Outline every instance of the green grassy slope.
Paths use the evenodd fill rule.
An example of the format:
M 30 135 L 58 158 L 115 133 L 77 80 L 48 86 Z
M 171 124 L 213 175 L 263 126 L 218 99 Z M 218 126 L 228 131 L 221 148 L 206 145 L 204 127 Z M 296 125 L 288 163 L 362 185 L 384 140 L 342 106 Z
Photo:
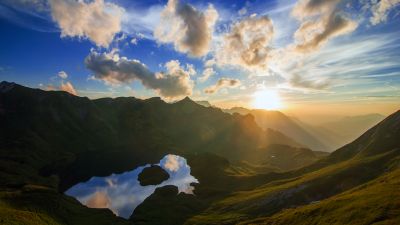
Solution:
M 271 130 L 264 131 L 256 125 L 253 116 L 229 115 L 218 109 L 202 107 L 188 99 L 169 105 L 157 98 L 145 100 L 126 98 L 90 100 L 73 96 L 63 92 L 46 92 L 16 85 L 0 94 L 0 172 L 0 224 L 132 224 L 132 222 L 115 217 L 111 211 L 103 209 L 89 209 L 72 198 L 63 195 L 62 191 L 79 181 L 83 181 L 92 176 L 100 176 L 128 170 L 145 163 L 156 163 L 164 154 L 173 153 L 184 156 L 191 167 L 193 175 L 200 181 L 195 190 L 195 196 L 175 195 L 173 191 L 163 194 L 157 193 L 145 201 L 132 220 L 144 224 L 153 224 L 163 219 L 170 219 L 171 224 L 234 224 L 242 222 L 268 222 L 275 216 L 283 221 L 295 221 L 298 214 L 294 210 L 307 214 L 306 207 L 313 207 L 351 192 L 355 200 L 361 204 L 364 188 L 373 191 L 379 189 L 373 182 L 388 174 L 390 180 L 399 178 L 393 171 L 397 170 L 400 160 L 400 112 L 393 114 L 356 140 L 313 164 L 293 171 L 278 173 L 274 170 L 285 170 L 290 162 L 295 162 L 293 168 L 309 163 L 307 156 L 315 160 L 320 157 L 317 153 L 290 147 L 282 150 L 296 154 L 285 159 L 285 163 L 271 161 L 263 166 L 256 163 L 265 162 L 266 153 L 278 154 L 277 149 L 268 149 L 270 144 L 288 144 L 300 147 L 297 143 L 279 132 Z M 378 212 L 382 212 L 381 207 L 390 209 L 388 218 L 399 215 L 397 210 L 379 202 L 379 194 L 372 196 L 378 203 L 371 205 Z M 323 207 L 340 207 L 340 201 L 337 206 L 330 203 Z M 240 164 L 229 162 L 246 159 Z M 169 208 L 163 211 L 153 205 Z M 368 210 L 356 212 L 363 216 Z M 294 212 L 288 214 L 284 217 L 283 212 Z M 343 217 L 343 222 L 352 219 Z
M 210 152 L 228 157 L 232 160 L 245 158 L 251 161 L 258 158 L 260 147 L 275 143 L 298 145 L 283 134 L 272 130 L 264 131 L 256 125 L 253 117 L 236 115 L 232 116 L 217 109 L 200 106 L 187 98 L 174 104 L 168 104 L 157 98 L 143 100 L 132 98 L 100 99 L 92 100 L 57 91 L 45 91 L 28 88 L 12 83 L 2 82 L 0 93 L 0 199 L 2 210 L 0 221 L 7 224 L 30 221 L 26 224 L 100 224 L 102 220 L 106 224 L 115 224 L 121 220 L 107 211 L 96 209 L 89 209 L 63 195 L 62 192 L 74 184 L 88 179 L 93 176 L 104 176 L 114 173 L 126 171 L 147 163 L 157 163 L 165 154 L 172 153 L 183 155 Z M 47 191 L 25 191 L 26 187 L 42 187 L 38 189 Z M 233 187 L 238 183 L 228 179 Z
M 288 208 L 299 207 L 334 196 L 366 183 L 381 176 L 387 172 L 398 167 L 400 160 L 400 144 L 398 141 L 400 137 L 400 112 L 397 112 L 386 119 L 375 127 L 371 129 L 354 142 L 333 153 L 328 157 L 310 166 L 291 173 L 286 179 L 276 179 L 253 190 L 236 192 L 225 198 L 214 203 L 207 209 L 200 214 L 189 219 L 185 224 L 233 224 L 256 217 L 270 216 L 283 210 Z
M 358 225 L 369 224 L 400 224 L 400 169 L 396 169 L 372 181 L 343 193 L 319 202 L 296 208 L 284 210 L 281 212 L 270 217 L 260 218 L 243 222 L 239 224 L 269 224 L 277 225 L 294 224 L 298 225 L 319 224 L 339 225 L 348 224 Z
M 0 190 L 0 224 L 9 225 L 40 225 L 44 224 L 59 225 L 80 224 L 97 225 L 103 224 L 104 225 L 114 224 L 118 225 L 129 224 L 126 220 L 116 217 L 109 209 L 91 209 L 81 205 L 78 201 L 71 197 L 60 194 L 54 190 L 46 187 L 30 185 L 26 185 L 18 190 L 4 189 Z

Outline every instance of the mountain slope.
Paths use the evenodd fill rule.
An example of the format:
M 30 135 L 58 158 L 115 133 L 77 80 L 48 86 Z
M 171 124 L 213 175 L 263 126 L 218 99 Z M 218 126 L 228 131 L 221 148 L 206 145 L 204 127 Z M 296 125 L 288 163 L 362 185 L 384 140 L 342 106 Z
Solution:
M 0 182 L 0 186 L 17 186 L 29 183 L 57 186 L 57 181 L 47 175 L 57 174 L 61 179 L 60 188 L 64 190 L 76 182 L 85 180 L 94 175 L 100 176 L 128 170 L 144 164 L 156 162 L 166 154 L 171 153 L 180 154 L 202 152 L 211 152 L 228 157 L 231 160 L 245 159 L 251 161 L 257 160 L 262 152 L 260 148 L 273 144 L 282 144 L 298 146 L 296 142 L 279 132 L 272 130 L 263 130 L 257 126 L 252 116 L 229 115 L 218 109 L 200 106 L 188 98 L 172 104 L 166 103 L 159 98 L 144 100 L 133 98 L 99 99 L 95 100 L 74 96 L 65 92 L 31 89 L 12 83 L 2 82 L 0 97 L 0 122 L 2 126 L 0 133 L 0 156 L 3 178 Z
M 291 119 L 310 134 L 317 139 L 326 146 L 328 146 L 326 150 L 330 152 L 335 150 L 341 147 L 350 142 L 345 140 L 349 140 L 348 139 L 338 134 L 331 130 L 321 126 L 315 126 L 305 123 L 302 121 L 298 119 L 291 117 Z M 362 132 L 358 132 L 357 134 L 358 136 L 365 132 L 366 131 Z M 356 137 L 355 138 L 351 140 L 351 141 L 355 139 Z
M 316 152 L 306 148 L 302 148 L 289 146 L 285 145 L 274 144 L 269 146 L 264 150 L 265 154 L 261 165 L 267 165 L 270 167 L 280 168 L 283 171 L 287 171 L 297 169 L 302 167 L 307 166 L 324 157 L 330 153 L 322 152 Z
M 238 113 L 243 115 L 250 114 L 254 116 L 255 120 L 259 126 L 265 129 L 272 129 L 277 130 L 287 135 L 295 140 L 300 143 L 301 143 L 315 151 L 326 151 L 331 149 L 324 144 L 317 138 L 304 129 L 291 119 L 284 114 L 278 111 L 262 110 L 250 110 L 245 108 L 237 107 L 223 111 L 230 113 Z
M 342 143 L 348 143 L 352 141 L 358 137 L 369 129 L 385 118 L 385 116 L 378 114 L 366 114 L 368 115 L 353 116 L 345 117 L 337 121 L 325 123 L 321 125 L 321 129 L 325 129 L 340 135 L 341 137 Z
M 187 98 L 170 105 L 158 98 L 144 100 L 133 98 L 107 98 L 92 100 L 86 98 L 74 96 L 62 91 L 46 91 L 24 87 L 14 83 L 0 82 L 0 89 L 0 160 L 0 204 L 2 221 L 12 224 L 24 221 L 28 224 L 125 224 L 130 222 L 116 217 L 107 209 L 88 209 L 75 200 L 61 193 L 68 188 L 93 176 L 104 176 L 129 170 L 148 163 L 156 163 L 165 155 L 171 153 L 188 157 L 193 154 L 195 159 L 208 152 L 225 157 L 232 161 L 243 160 L 255 162 L 264 154 L 263 149 L 272 144 L 300 145 L 280 132 L 269 129 L 264 130 L 257 126 L 252 116 L 232 115 L 225 113 L 218 109 L 204 107 Z M 264 177 L 239 176 L 221 172 L 217 179 L 224 181 L 213 187 L 198 187 L 199 195 L 206 196 L 210 193 L 216 194 L 208 203 L 235 190 L 249 189 L 268 180 L 269 176 Z M 207 175 L 201 178 L 206 185 Z M 201 177 L 203 172 L 195 172 Z
M 398 193 L 400 189 L 400 168 L 365 184 L 328 199 L 301 207 L 285 210 L 270 217 L 256 219 L 239 223 L 242 224 L 272 224 L 276 225 L 295 224 L 301 225 L 316 224 L 369 224 L 400 224 L 400 194 Z
M 386 190 L 394 202 L 399 196 L 389 188 L 397 185 L 389 181 L 389 187 L 379 186 L 388 174 L 390 180 L 397 179 L 396 170 L 400 164 L 400 112 L 396 112 L 368 131 L 356 140 L 314 163 L 320 157 L 319 153 L 303 148 L 295 141 L 277 131 L 258 127 L 252 115 L 227 114 L 216 108 L 202 106 L 186 98 L 170 105 L 157 98 L 143 100 L 132 98 L 106 98 L 94 100 L 78 97 L 62 92 L 50 92 L 28 88 L 4 81 L 0 85 L 0 164 L 0 217 L 9 224 L 63 224 L 132 224 L 132 222 L 115 217 L 109 209 L 88 209 L 75 200 L 62 194 L 63 190 L 78 182 L 83 181 L 93 176 L 102 176 L 129 170 L 145 163 L 155 163 L 168 152 L 184 156 L 191 167 L 191 173 L 201 182 L 195 186 L 195 196 L 175 195 L 173 190 L 165 195 L 159 192 L 147 199 L 132 218 L 135 223 L 151 224 L 153 218 L 165 218 L 165 224 L 233 224 L 244 222 L 269 223 L 271 217 L 298 223 L 293 213 L 281 214 L 293 207 L 295 216 L 298 212 L 312 216 L 316 209 L 332 209 L 331 219 L 342 204 L 335 205 L 343 195 L 347 198 L 353 196 L 357 206 L 362 204 L 362 197 L 374 192 L 373 199 L 379 199 L 379 188 Z M 397 216 L 397 204 L 376 203 L 374 207 L 377 217 L 392 219 L 391 214 Z M 311 165 L 292 171 L 282 173 L 275 170 L 291 170 L 311 163 Z M 153 208 L 153 204 L 169 208 L 161 213 L 159 208 Z M 383 214 L 382 207 L 388 207 L 390 216 Z M 175 217 L 167 215 L 176 210 L 181 213 Z M 270 156 L 279 156 L 282 160 L 276 161 Z M 243 164 L 235 163 L 245 159 Z M 389 198 L 385 194 L 381 200 Z M 376 179 L 379 184 L 371 183 Z
M 367 183 L 384 175 L 388 172 L 399 168 L 400 156 L 400 111 L 393 114 L 364 134 L 359 138 L 353 142 L 336 151 L 327 157 L 310 166 L 291 173 L 286 179 L 277 179 L 257 188 L 253 190 L 238 192 L 228 197 L 213 204 L 201 214 L 193 217 L 186 224 L 233 224 L 259 217 L 272 216 L 284 209 L 298 207 L 302 207 L 306 205 L 332 197 L 356 187 Z M 382 207 L 382 204 L 377 203 L 378 207 Z M 394 197 L 398 198 L 398 194 Z

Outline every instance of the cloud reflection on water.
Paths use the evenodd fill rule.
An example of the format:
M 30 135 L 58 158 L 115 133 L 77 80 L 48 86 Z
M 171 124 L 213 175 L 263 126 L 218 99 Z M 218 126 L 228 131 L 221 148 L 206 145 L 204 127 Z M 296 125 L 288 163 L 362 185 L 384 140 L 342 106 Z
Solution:
M 176 155 L 168 154 L 157 164 L 167 171 L 170 176 L 170 178 L 158 185 L 141 186 L 138 180 L 138 176 L 143 169 L 150 166 L 149 164 L 121 174 L 113 174 L 107 177 L 92 177 L 89 181 L 75 185 L 65 192 L 65 194 L 74 197 L 83 204 L 93 208 L 108 208 L 120 217 L 129 218 L 135 208 L 154 192 L 157 187 L 161 187 L 167 185 L 174 185 L 178 187 L 179 192 L 192 193 L 193 187 L 189 185 L 192 183 L 198 183 L 198 180 L 190 174 L 190 168 L 185 158 Z

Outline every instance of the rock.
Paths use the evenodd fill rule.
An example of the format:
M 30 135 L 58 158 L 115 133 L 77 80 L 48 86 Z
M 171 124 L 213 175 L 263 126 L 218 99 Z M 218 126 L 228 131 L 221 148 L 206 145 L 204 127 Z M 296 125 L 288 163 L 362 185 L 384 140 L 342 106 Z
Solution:
M 138 179 L 140 183 L 140 185 L 144 186 L 151 185 L 156 185 L 160 184 L 164 181 L 169 179 L 170 176 L 169 175 L 164 169 L 157 165 L 152 165 L 152 166 L 144 168 L 142 172 L 138 175 Z

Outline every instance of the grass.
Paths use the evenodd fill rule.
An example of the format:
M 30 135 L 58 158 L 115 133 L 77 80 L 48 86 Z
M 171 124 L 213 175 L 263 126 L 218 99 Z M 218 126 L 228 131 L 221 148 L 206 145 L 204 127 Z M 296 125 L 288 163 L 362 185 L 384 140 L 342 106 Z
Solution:
M 241 225 L 260 224 L 272 224 L 276 225 L 293 224 L 301 225 L 318 224 L 340 225 L 347 224 L 357 225 L 372 224 L 400 224 L 400 168 L 396 170 L 365 184 L 323 201 L 292 209 L 287 209 L 270 217 L 265 217 L 247 221 L 240 223 Z
M 322 199 L 328 198 L 363 184 L 378 177 L 392 166 L 394 162 L 398 162 L 399 158 L 399 152 L 397 149 L 390 152 L 385 153 L 376 156 L 363 158 L 357 158 L 340 163 L 294 178 L 273 181 L 268 183 L 253 190 L 236 192 L 225 198 L 214 203 L 206 210 L 200 214 L 188 220 L 187 224 L 234 224 L 244 220 L 252 218 L 272 215 L 286 208 L 300 207 Z
M 55 224 L 60 225 L 74 224 L 78 225 L 83 224 L 93 225 L 97 224 L 102 225 L 115 224 L 119 225 L 128 224 L 126 220 L 116 217 L 109 209 L 91 209 L 82 205 L 76 200 L 70 197 L 58 193 L 50 188 L 39 186 L 28 185 L 19 190 L 0 190 L 0 223 L 5 225 L 16 224 L 26 225 L 47 224 L 51 225 Z

